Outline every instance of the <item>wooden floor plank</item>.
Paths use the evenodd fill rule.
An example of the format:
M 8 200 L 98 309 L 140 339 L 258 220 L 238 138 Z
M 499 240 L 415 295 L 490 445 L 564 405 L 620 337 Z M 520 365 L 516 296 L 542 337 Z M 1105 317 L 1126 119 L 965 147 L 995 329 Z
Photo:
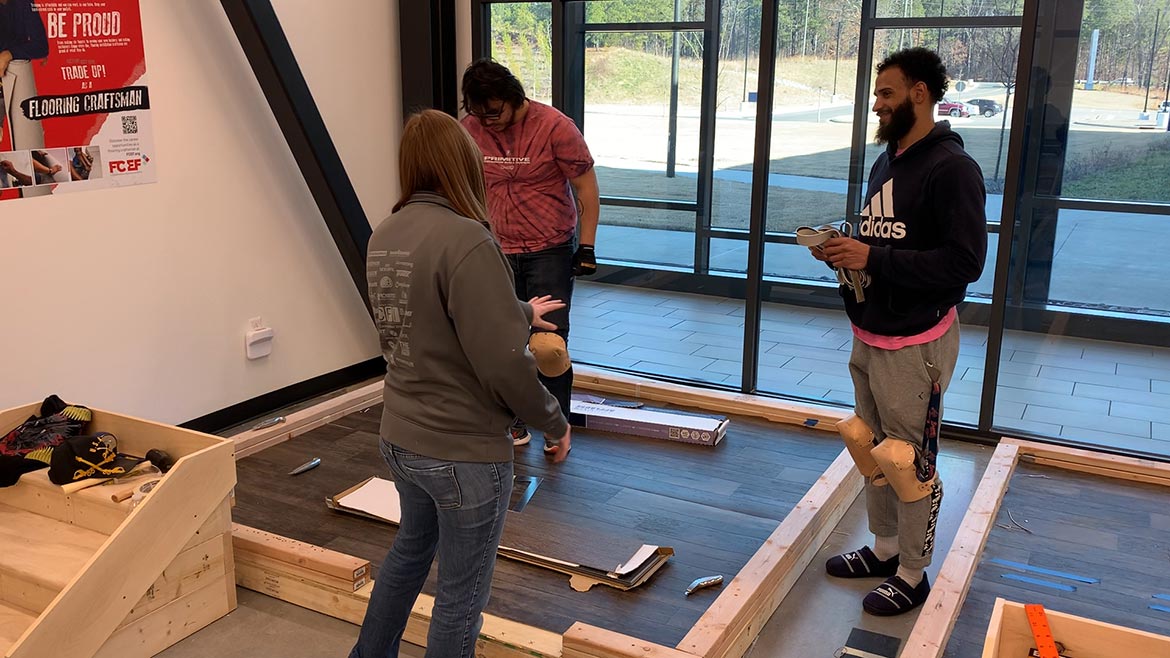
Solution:
M 507 560 L 498 561 L 488 613 L 561 634 L 578 620 L 670 646 L 680 641 L 718 594 L 718 588 L 685 597 L 685 588 L 693 579 L 718 573 L 729 579 L 745 564 L 816 479 L 811 474 L 822 472 L 840 453 L 840 445 L 831 434 L 736 417 L 723 444 L 711 447 L 583 431 L 574 432 L 574 454 L 562 465 L 553 465 L 539 450 L 540 437 L 516 453 L 516 475 L 543 478 L 538 491 L 521 514 L 513 514 L 506 527 L 505 545 L 519 544 L 551 557 L 572 547 L 578 556 L 608 544 L 636 546 L 645 543 L 672 546 L 676 554 L 647 584 L 627 593 L 601 585 L 584 594 L 570 590 L 567 576 Z M 372 475 L 391 477 L 378 452 L 379 405 L 240 460 L 236 522 L 370 560 L 375 574 L 393 540 L 393 526 L 331 511 L 324 506 L 324 499 Z M 287 476 L 288 471 L 316 455 L 322 458 L 321 466 L 300 476 Z M 437 569 L 433 568 L 424 591 L 433 594 Z

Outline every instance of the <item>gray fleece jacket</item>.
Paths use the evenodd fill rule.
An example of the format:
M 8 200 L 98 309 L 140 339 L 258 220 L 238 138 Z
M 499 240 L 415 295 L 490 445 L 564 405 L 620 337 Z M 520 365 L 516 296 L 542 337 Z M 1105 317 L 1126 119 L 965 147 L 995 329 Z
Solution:
M 551 437 L 563 437 L 568 427 L 555 398 L 540 384 L 534 359 L 527 349 L 532 308 L 516 299 L 512 272 L 487 227 L 457 214 L 442 195 L 417 192 L 405 206 L 381 223 L 369 242 L 367 265 L 369 295 L 387 364 L 380 435 L 388 442 L 420 455 L 453 461 L 500 462 L 513 460 L 513 447 L 507 429 L 516 417 Z

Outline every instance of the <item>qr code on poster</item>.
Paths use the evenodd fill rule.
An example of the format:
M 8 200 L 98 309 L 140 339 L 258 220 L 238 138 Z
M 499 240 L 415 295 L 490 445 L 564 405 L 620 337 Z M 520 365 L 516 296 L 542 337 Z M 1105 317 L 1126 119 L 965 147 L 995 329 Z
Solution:
M 122 130 L 123 134 L 134 134 L 138 133 L 138 126 L 137 117 L 134 115 L 130 115 L 121 117 L 122 123 Z

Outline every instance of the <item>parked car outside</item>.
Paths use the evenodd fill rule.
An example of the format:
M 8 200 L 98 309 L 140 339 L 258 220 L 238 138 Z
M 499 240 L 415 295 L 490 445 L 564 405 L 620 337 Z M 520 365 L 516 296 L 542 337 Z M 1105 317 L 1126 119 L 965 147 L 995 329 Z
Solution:
M 1003 106 L 996 100 L 979 98 L 966 101 L 971 105 L 977 106 L 979 114 L 985 117 L 991 117 L 1003 111 Z
M 967 105 L 961 102 L 950 101 L 944 98 L 938 104 L 938 116 L 965 117 L 970 115 Z

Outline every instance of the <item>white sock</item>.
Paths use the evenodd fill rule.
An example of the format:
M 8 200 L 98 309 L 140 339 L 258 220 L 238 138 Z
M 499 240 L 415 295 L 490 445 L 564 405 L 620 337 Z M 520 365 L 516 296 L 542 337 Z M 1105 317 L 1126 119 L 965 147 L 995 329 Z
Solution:
M 898 555 L 899 553 L 899 544 L 897 536 L 885 537 L 875 535 L 875 539 L 873 551 L 879 560 L 886 561 Z
M 924 575 L 924 569 L 911 569 L 900 565 L 896 574 L 911 587 L 917 587 Z

